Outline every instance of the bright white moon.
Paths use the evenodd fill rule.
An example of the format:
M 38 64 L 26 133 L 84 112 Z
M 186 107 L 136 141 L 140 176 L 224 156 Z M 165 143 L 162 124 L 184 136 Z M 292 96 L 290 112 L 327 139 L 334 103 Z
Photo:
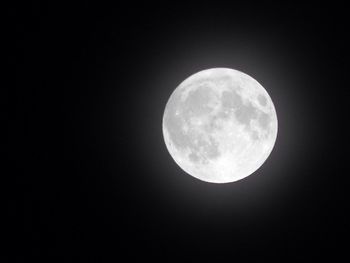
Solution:
M 213 68 L 196 73 L 185 80 L 174 90 L 167 103 L 163 118 L 163 134 L 168 151 L 178 165 L 186 172 L 194 177 L 207 182 L 216 183 L 225 183 L 237 181 L 248 176 L 254 172 L 266 161 L 272 150 L 276 140 L 278 126 L 276 112 L 272 101 L 266 90 L 254 79 L 248 75 L 236 70 L 225 68 Z

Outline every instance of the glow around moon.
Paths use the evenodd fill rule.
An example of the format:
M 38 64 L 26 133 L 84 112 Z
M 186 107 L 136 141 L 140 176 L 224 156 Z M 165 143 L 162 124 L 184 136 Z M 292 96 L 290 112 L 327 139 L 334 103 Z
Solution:
M 276 112 L 272 100 L 264 88 L 253 78 L 239 71 L 226 68 L 213 68 L 196 73 L 185 80 L 174 90 L 167 103 L 163 118 L 163 132 L 165 143 L 170 154 L 178 165 L 186 172 L 194 177 L 207 182 L 218 183 L 225 183 L 237 181 L 248 176 L 253 173 L 266 161 L 272 150 L 276 140 L 278 126 Z

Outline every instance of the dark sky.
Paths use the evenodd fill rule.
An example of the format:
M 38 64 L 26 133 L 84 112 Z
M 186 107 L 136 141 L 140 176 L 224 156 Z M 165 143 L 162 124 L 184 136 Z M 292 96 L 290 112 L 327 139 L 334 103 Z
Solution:
M 5 92 L 2 101 L 7 109 L 4 115 L 8 133 L 4 176 L 11 182 L 4 184 L 6 229 L 9 234 L 4 236 L 8 255 L 19 260 L 34 257 L 55 256 L 90 258 L 108 257 L 117 261 L 120 257 L 161 260 L 193 258 L 196 262 L 211 257 L 224 260 L 275 259 L 280 262 L 341 257 L 345 244 L 342 238 L 348 223 L 345 217 L 347 201 L 345 195 L 347 174 L 343 171 L 346 155 L 346 104 L 342 103 L 349 97 L 345 82 L 345 54 L 347 27 L 344 7 L 323 5 L 257 5 L 253 3 L 224 5 L 217 3 L 194 5 L 141 5 L 135 2 L 128 6 L 120 4 L 110 5 L 83 4 L 74 6 L 31 4 L 8 7 L 5 35 L 7 64 Z M 201 182 L 182 171 L 170 157 L 163 141 L 161 126 L 163 110 L 171 93 L 181 81 L 196 72 L 213 67 L 229 67 L 245 72 L 259 81 L 269 93 L 275 105 L 279 122 L 279 132 L 275 147 L 267 162 L 256 173 L 236 183 L 219 185 Z

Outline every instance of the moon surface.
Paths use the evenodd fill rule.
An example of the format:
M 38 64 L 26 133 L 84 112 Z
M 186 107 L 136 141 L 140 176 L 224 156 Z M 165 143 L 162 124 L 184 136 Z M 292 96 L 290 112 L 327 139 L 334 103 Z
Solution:
M 275 107 L 267 91 L 254 79 L 248 75 L 239 71 L 227 68 L 213 68 L 198 72 L 184 80 L 172 93 L 165 107 L 162 126 L 164 139 L 167 148 L 174 161 L 186 172 L 192 176 L 203 181 L 214 183 L 228 183 L 242 179 L 252 174 L 266 161 L 274 146 L 277 136 L 278 125 Z

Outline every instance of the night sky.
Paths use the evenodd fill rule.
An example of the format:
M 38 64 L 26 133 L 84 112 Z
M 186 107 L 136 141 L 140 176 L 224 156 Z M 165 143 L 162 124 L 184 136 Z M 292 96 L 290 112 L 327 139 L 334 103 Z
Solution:
M 334 260 L 345 252 L 346 206 L 347 174 L 343 168 L 348 157 L 346 137 L 348 104 L 343 103 L 349 96 L 345 70 L 346 36 L 349 30 L 346 23 L 347 17 L 342 6 L 312 5 L 257 5 L 252 2 L 224 5 L 214 2 L 197 5 L 173 5 L 167 2 L 162 5 L 135 4 L 116 4 L 48 5 L 38 4 L 14 5 L 6 9 L 5 52 L 7 60 L 2 100 L 5 110 L 2 115 L 8 135 L 2 151 L 5 155 L 2 177 L 11 181 L 3 184 L 5 228 L 6 254 L 20 261 L 35 257 L 98 259 L 104 257 L 122 262 L 134 260 L 157 259 L 161 261 L 191 259 L 199 262 L 212 257 L 218 262 L 255 259 L 299 262 L 326 258 Z M 277 111 L 279 130 L 275 148 L 266 162 L 257 172 L 241 181 L 229 184 L 211 184 L 197 180 L 181 170 L 168 153 L 162 136 L 162 116 L 167 101 L 172 91 L 187 77 L 201 70 L 214 67 L 226 67 L 243 71 L 258 80 L 270 94 Z

